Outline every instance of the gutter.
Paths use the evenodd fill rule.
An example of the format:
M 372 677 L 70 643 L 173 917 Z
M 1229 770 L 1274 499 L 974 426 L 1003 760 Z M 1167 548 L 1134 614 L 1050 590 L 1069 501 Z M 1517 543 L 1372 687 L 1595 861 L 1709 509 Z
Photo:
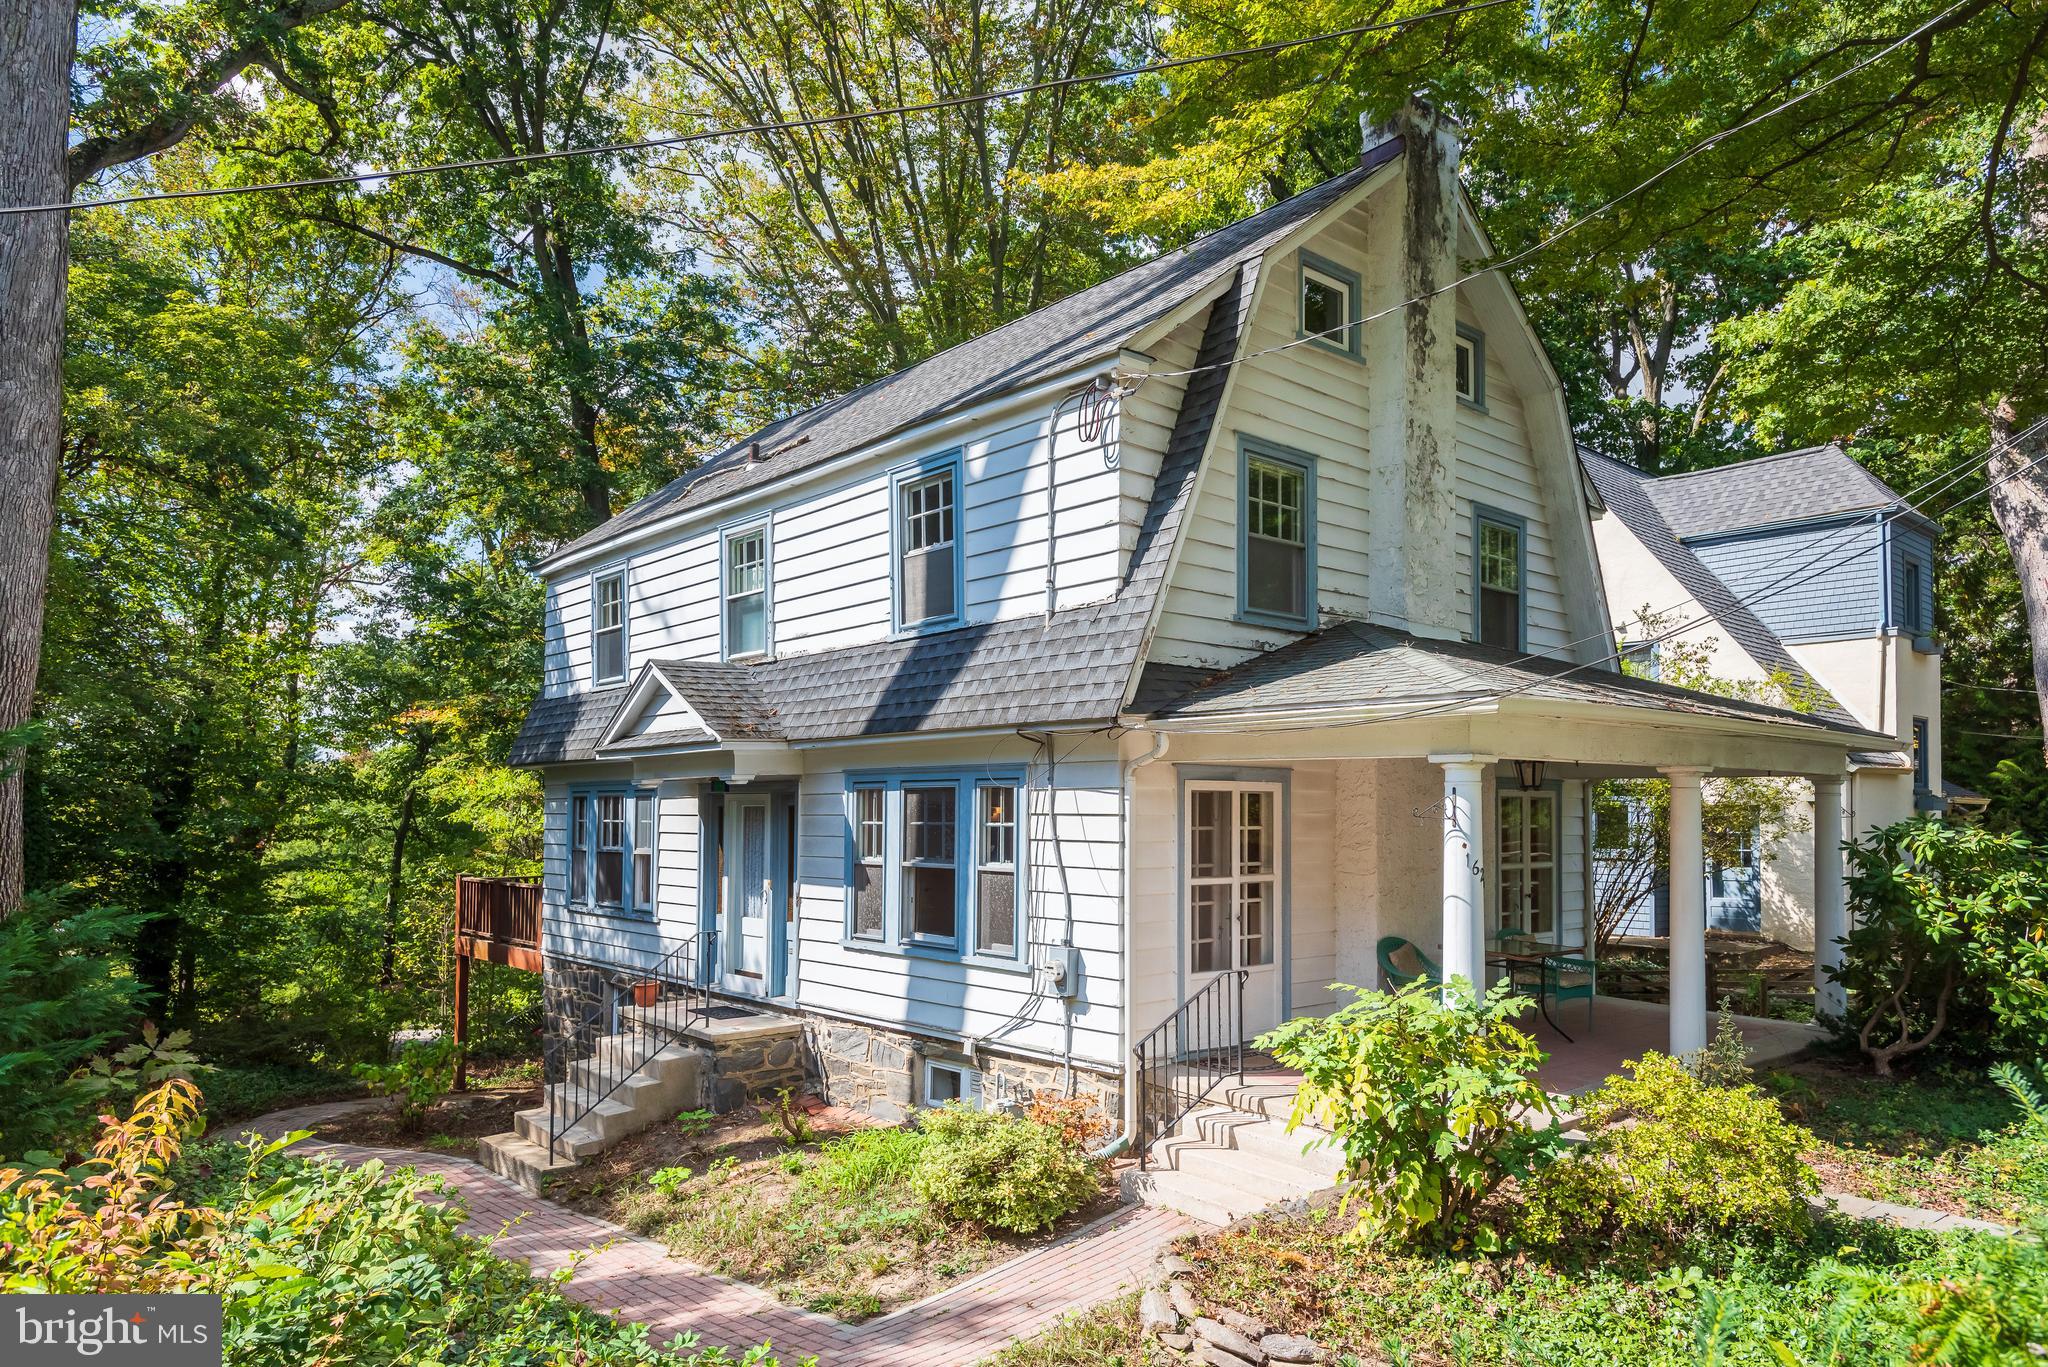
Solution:
M 1137 1127 L 1137 1097 L 1135 1072 L 1131 1062 L 1132 1026 L 1129 987 L 1132 976 L 1132 876 L 1131 839 L 1134 798 L 1133 787 L 1136 770 L 1165 756 L 1172 740 L 1166 732 L 1151 731 L 1152 749 L 1125 762 L 1121 771 L 1120 832 L 1121 857 L 1119 942 L 1123 992 L 1119 1031 L 1123 1084 L 1123 1129 L 1116 1137 L 1089 1155 L 1095 1160 L 1108 1160 L 1126 1152 L 1134 1141 Z

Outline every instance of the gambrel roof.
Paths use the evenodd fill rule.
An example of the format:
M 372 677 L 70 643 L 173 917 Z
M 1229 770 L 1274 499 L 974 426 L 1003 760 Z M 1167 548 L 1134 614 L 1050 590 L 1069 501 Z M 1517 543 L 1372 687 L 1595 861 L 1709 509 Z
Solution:
M 1276 242 L 1336 202 L 1400 152 L 1402 142 L 1394 137 L 1378 145 L 1359 165 L 1287 200 L 852 392 L 770 424 L 712 456 L 700 465 L 554 553 L 550 560 L 566 558 L 654 521 L 775 481 L 870 444 L 897 431 L 1116 354 L 1178 308 L 1270 249 Z

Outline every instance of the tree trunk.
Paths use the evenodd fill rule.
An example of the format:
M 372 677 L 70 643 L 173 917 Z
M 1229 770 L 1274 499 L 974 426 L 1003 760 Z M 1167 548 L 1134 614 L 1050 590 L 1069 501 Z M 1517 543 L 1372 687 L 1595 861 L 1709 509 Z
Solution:
M 414 750 L 408 769 L 400 807 L 395 825 L 389 865 L 380 972 L 380 985 L 389 988 L 396 982 L 396 953 L 402 902 L 402 881 L 406 848 L 413 828 L 417 784 L 426 767 L 433 740 L 433 732 L 430 726 L 422 725 L 413 738 Z
M 65 214 L 45 213 L 0 217 L 0 734 L 23 725 L 30 717 L 39 665 L 55 482 L 62 427 L 62 369 L 68 233 Z M 12 204 L 65 201 L 69 196 L 66 162 L 75 13 L 71 0 L 20 0 L 0 7 L 0 200 Z M 18 753 L 0 759 L 0 917 L 20 907 L 24 891 L 24 777 Z
M 1988 462 L 1991 509 L 2015 562 L 2028 624 L 2038 706 L 2048 737 L 2048 430 L 2027 430 L 2048 415 L 2038 374 L 2021 378 L 2015 392 L 1999 399 L 1992 417 L 1992 447 Z M 2019 183 L 2032 206 L 2028 226 L 2035 239 L 2048 238 L 2048 115 L 2035 120 L 2017 168 Z M 2044 760 L 2048 760 L 2048 740 L 2044 740 Z

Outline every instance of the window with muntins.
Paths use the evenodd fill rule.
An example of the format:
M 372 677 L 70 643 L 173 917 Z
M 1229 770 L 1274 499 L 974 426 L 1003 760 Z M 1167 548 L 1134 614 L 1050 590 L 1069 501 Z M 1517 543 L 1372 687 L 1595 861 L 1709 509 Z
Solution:
M 1519 526 L 1481 514 L 1478 520 L 1475 542 L 1477 594 L 1477 637 L 1482 643 L 1512 649 L 1522 649 L 1524 642 L 1523 532 Z
M 651 788 L 628 790 L 580 790 L 569 795 L 568 865 L 569 900 L 573 905 L 620 911 L 653 912 L 658 890 L 658 796 Z
M 1244 488 L 1241 501 L 1243 582 L 1241 607 L 1245 615 L 1305 625 L 1311 616 L 1310 590 L 1311 518 L 1310 468 L 1305 464 L 1274 455 L 1248 452 L 1243 463 Z
M 1187 909 L 1187 966 L 1190 973 L 1201 974 L 1268 965 L 1274 961 L 1279 885 L 1278 789 L 1270 785 L 1205 784 L 1187 789 L 1184 898 Z
M 886 793 L 882 788 L 870 787 L 853 790 L 853 808 L 852 917 L 850 934 L 859 939 L 881 939 L 885 933 Z
M 947 470 L 898 485 L 898 625 L 905 627 L 950 620 L 957 615 L 956 479 L 952 470 Z
M 763 654 L 768 650 L 768 597 L 769 575 L 767 528 L 759 527 L 728 534 L 725 539 L 724 602 L 725 655 L 729 658 Z
M 1025 842 L 1020 818 L 1025 792 L 1021 775 L 976 771 L 856 775 L 847 793 L 847 941 L 998 961 L 1018 967 L 1024 935 Z
M 626 665 L 626 632 L 624 612 L 624 572 L 614 572 L 597 576 L 593 584 L 592 648 L 594 679 L 599 682 L 617 681 L 624 677 Z

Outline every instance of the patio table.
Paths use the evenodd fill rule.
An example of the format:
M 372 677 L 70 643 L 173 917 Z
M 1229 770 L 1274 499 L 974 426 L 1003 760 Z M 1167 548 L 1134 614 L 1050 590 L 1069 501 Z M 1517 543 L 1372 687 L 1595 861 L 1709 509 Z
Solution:
M 1545 961 L 1553 957 L 1584 957 L 1584 947 L 1546 947 L 1537 951 L 1495 951 L 1487 960 L 1488 965 L 1504 971 L 1511 984 L 1520 990 L 1525 976 L 1532 976 L 1541 1017 L 1568 1043 L 1575 1043 L 1574 1038 L 1562 1028 L 1550 1013 L 1544 968 Z

